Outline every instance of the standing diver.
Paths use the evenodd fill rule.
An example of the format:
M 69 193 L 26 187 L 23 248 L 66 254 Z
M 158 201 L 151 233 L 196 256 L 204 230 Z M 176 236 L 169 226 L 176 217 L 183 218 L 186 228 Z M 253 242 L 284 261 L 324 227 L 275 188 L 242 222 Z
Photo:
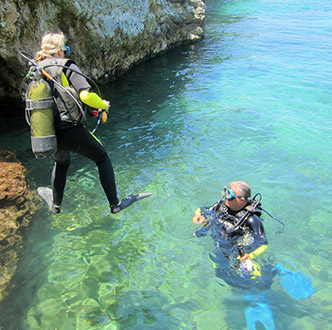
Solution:
M 114 172 L 110 157 L 102 145 L 82 124 L 85 114 L 82 110 L 82 103 L 90 107 L 103 110 L 107 112 L 110 106 L 110 102 L 102 99 L 95 93 L 91 91 L 91 87 L 86 77 L 72 60 L 64 58 L 65 52 L 68 48 L 65 44 L 65 38 L 63 33 L 50 33 L 43 36 L 41 44 L 41 50 L 36 53 L 35 59 L 44 74 L 49 80 L 55 105 L 53 108 L 57 148 L 54 157 L 55 163 L 52 173 L 51 182 L 52 190 L 44 187 L 38 187 L 38 194 L 46 201 L 53 213 L 60 213 L 60 209 L 63 198 L 67 172 L 70 164 L 70 151 L 79 154 L 95 162 L 98 168 L 100 181 L 110 205 L 111 213 L 115 214 L 126 208 L 138 200 L 150 196 L 150 193 L 145 193 L 130 195 L 120 200 L 118 199 Z

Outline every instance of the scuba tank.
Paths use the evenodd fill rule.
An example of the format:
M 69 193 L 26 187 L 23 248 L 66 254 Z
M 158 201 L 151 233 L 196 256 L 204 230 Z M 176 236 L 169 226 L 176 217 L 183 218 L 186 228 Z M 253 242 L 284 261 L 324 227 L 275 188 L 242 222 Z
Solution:
M 29 85 L 26 94 L 26 119 L 30 127 L 31 133 L 31 142 L 32 150 L 37 159 L 42 158 L 52 157 L 57 149 L 57 144 L 54 125 L 54 118 L 53 113 L 54 101 L 52 95 L 51 88 L 48 82 L 43 78 L 42 74 L 35 66 L 31 66 L 29 75 L 32 79 Z
M 57 143 L 55 130 L 54 115 L 58 111 L 63 122 L 68 122 L 73 125 L 81 123 L 83 119 L 86 120 L 85 113 L 82 108 L 78 97 L 75 90 L 69 86 L 64 86 L 53 77 L 53 72 L 60 81 L 63 68 L 69 68 L 65 65 L 69 59 L 58 59 L 53 63 L 54 59 L 44 59 L 42 65 L 38 64 L 28 52 L 20 51 L 20 55 L 29 61 L 30 69 L 28 73 L 21 83 L 20 89 L 20 93 L 26 104 L 25 118 L 31 130 L 31 140 L 32 150 L 36 158 L 41 158 L 52 157 L 57 149 Z M 92 133 L 93 134 L 101 123 L 107 122 L 107 110 L 101 110 L 100 108 L 94 116 L 98 118 L 97 124 Z M 91 79 L 79 71 L 71 69 L 74 72 L 80 75 L 92 83 L 97 91 L 96 95 L 100 97 L 100 92 L 96 83 Z M 24 85 L 28 79 L 32 80 L 28 86 L 26 93 L 21 93 Z M 52 68 L 51 74 L 44 69 Z M 58 98 L 53 95 L 56 89 Z M 57 67 L 62 69 L 53 70 Z

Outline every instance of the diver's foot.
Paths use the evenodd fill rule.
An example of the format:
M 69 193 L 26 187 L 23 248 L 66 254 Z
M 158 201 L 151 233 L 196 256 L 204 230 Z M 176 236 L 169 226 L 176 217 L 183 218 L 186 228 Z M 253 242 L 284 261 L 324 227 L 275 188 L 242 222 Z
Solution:
M 57 214 L 61 212 L 61 207 L 59 206 L 57 206 L 53 204 L 51 210 L 53 213 Z
M 54 205 L 53 202 L 53 193 L 52 189 L 45 187 L 38 187 L 37 191 L 40 196 L 47 204 L 49 208 L 53 213 L 57 214 L 61 212 L 61 210 L 60 206 Z
M 129 195 L 120 200 L 121 201 L 117 204 L 119 205 L 111 206 L 111 213 L 114 214 L 118 213 L 122 210 L 128 207 L 137 201 L 143 199 L 152 195 L 152 193 L 141 193 L 137 194 Z

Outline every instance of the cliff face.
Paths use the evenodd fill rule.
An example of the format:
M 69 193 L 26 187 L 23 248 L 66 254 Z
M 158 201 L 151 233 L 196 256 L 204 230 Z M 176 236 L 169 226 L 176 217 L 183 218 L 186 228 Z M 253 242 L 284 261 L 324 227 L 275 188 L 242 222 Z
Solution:
M 54 32 L 63 31 L 67 38 L 67 43 L 71 48 L 72 56 L 79 65 L 82 71 L 94 79 L 114 76 L 126 70 L 136 63 L 166 50 L 178 44 L 196 40 L 202 37 L 205 14 L 205 3 L 201 0 L 107 0 L 103 1 L 91 0 L 2 0 L 0 4 L 0 101 L 3 105 L 10 100 L 19 100 L 19 86 L 22 79 L 27 72 L 28 64 L 18 53 L 21 49 L 33 55 L 39 50 L 42 36 L 47 32 Z

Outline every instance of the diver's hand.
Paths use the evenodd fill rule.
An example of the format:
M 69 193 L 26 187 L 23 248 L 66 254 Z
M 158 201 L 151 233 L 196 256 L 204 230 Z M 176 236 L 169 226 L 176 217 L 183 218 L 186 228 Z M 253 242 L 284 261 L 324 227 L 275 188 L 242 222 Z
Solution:
M 105 110 L 107 113 L 109 111 L 110 105 L 110 101 L 104 100 L 102 101 L 106 104 L 106 108 L 102 110 Z
M 249 254 L 245 254 L 241 257 L 242 256 L 238 256 L 237 259 L 239 259 L 242 263 L 246 261 L 247 260 L 251 260 L 251 258 Z
M 202 224 L 206 223 L 206 220 L 203 215 L 195 214 L 192 219 L 193 223 L 196 224 Z

